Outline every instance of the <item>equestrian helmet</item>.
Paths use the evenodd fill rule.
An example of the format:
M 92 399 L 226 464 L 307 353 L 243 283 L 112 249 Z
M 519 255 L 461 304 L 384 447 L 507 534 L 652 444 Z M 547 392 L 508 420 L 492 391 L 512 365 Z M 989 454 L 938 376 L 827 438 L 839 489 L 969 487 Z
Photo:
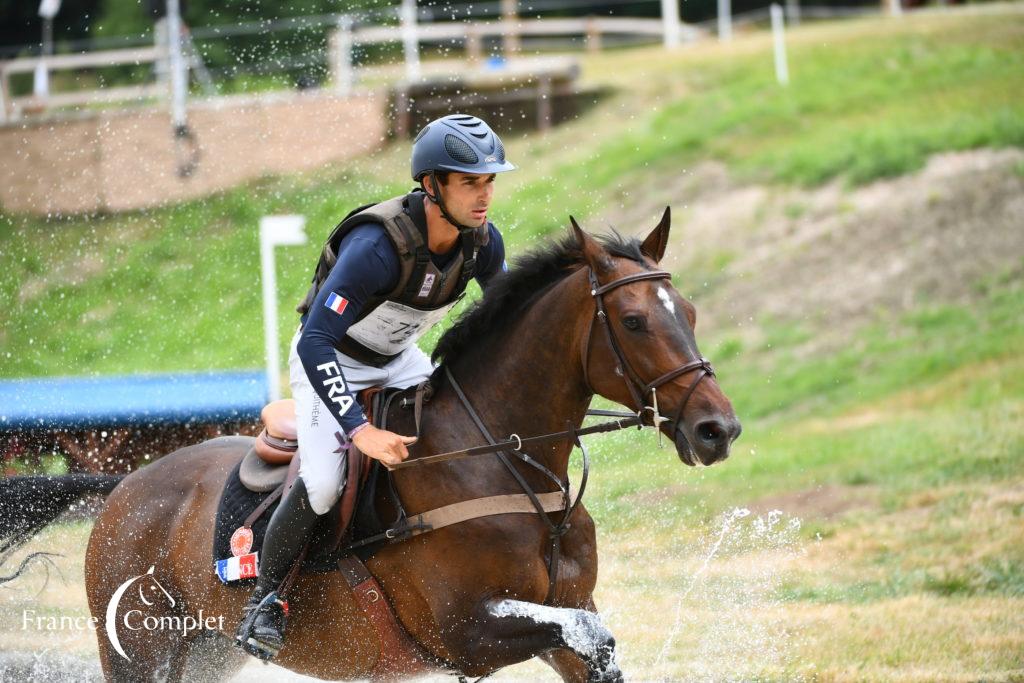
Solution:
M 416 136 L 413 147 L 411 168 L 413 180 L 418 181 L 430 171 L 446 171 L 479 174 L 490 174 L 513 170 L 517 167 L 506 160 L 504 147 L 499 137 L 486 122 L 472 115 L 452 114 L 430 122 Z

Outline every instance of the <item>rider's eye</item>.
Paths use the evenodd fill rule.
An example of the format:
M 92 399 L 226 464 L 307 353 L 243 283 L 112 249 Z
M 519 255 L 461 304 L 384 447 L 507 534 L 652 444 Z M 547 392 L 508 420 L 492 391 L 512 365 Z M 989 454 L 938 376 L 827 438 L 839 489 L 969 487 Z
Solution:
M 640 330 L 644 328 L 644 322 L 642 318 L 638 316 L 625 316 L 622 321 L 624 326 L 628 329 L 634 331 Z

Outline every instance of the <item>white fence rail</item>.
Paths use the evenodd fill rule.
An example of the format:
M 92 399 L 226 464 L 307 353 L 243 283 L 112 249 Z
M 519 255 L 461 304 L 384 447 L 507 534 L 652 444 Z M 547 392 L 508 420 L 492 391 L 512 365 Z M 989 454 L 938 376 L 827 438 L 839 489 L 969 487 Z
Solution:
M 169 73 L 169 43 L 158 29 L 156 45 L 37 57 L 23 57 L 0 62 L 0 122 L 18 118 L 30 111 L 44 111 L 52 107 L 93 105 L 158 98 L 170 102 Z M 657 18 L 621 17 L 537 18 L 505 17 L 437 22 L 421 22 L 431 12 L 420 7 L 419 22 L 412 27 L 416 45 L 449 45 L 463 50 L 471 67 L 484 59 L 486 41 L 500 40 L 508 57 L 521 50 L 521 38 L 581 38 L 586 50 L 599 51 L 608 43 L 606 37 L 633 37 L 663 41 L 667 44 L 694 42 L 716 30 L 717 18 L 696 25 Z M 394 21 L 394 11 L 379 11 L 372 16 L 324 15 L 287 18 L 225 26 L 196 27 L 190 34 L 197 41 L 220 40 L 241 36 L 319 27 L 328 29 L 327 48 L 295 56 L 279 55 L 254 70 L 265 71 L 318 68 L 330 74 L 333 91 L 340 94 L 351 93 L 360 81 L 360 75 L 393 74 L 394 69 L 358 65 L 353 53 L 368 46 L 402 42 L 404 32 L 395 24 L 360 25 L 359 20 Z M 157 83 L 12 97 L 11 76 L 46 69 L 45 77 L 52 71 L 89 69 L 152 63 Z M 843 8 L 799 5 L 799 16 L 805 19 L 839 17 L 880 12 L 878 7 Z M 187 69 L 191 69 L 211 95 L 216 89 L 194 45 L 187 42 Z M 731 16 L 732 24 L 739 26 L 768 20 L 768 8 Z M 497 14 L 500 2 L 483 3 L 477 8 L 484 16 Z M 241 65 L 211 71 L 244 73 L 253 66 Z M 796 0 L 788 1 L 789 19 L 793 22 Z M 131 41 L 146 40 L 145 36 L 135 36 Z M 104 39 L 106 44 L 116 43 L 118 39 Z

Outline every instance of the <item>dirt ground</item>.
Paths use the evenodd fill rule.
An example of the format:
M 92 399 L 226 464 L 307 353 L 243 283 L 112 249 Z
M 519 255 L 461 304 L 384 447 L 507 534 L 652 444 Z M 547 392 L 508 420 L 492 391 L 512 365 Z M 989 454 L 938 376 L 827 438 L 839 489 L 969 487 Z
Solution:
M 627 214 L 614 210 L 601 217 L 624 232 L 642 235 L 654 225 L 666 205 L 673 208 L 673 232 L 664 265 L 676 275 L 678 289 L 697 304 L 702 338 L 722 332 L 757 336 L 760 324 L 770 321 L 799 323 L 804 320 L 832 334 L 815 336 L 815 345 L 838 345 L 853 326 L 924 303 L 966 302 L 978 295 L 984 279 L 1020 276 L 1024 268 L 1024 149 L 970 151 L 935 155 L 920 172 L 851 189 L 837 181 L 815 189 L 740 184 L 718 163 L 705 163 L 676 177 L 641 184 L 652 189 L 645 197 L 632 197 Z

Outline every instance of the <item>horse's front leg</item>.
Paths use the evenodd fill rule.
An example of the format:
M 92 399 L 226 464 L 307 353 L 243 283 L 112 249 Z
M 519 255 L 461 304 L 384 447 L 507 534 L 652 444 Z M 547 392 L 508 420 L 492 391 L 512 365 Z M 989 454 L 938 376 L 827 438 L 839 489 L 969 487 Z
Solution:
M 477 661 L 511 658 L 520 661 L 555 650 L 569 650 L 586 665 L 585 676 L 582 680 L 597 683 L 624 680 L 615 660 L 615 640 L 596 613 L 580 609 L 553 607 L 510 599 L 493 599 L 483 606 L 484 618 L 475 624 L 474 654 L 480 657 Z M 572 680 L 576 678 L 570 667 L 561 672 Z
M 573 651 L 565 649 L 557 649 L 541 654 L 540 658 L 549 666 L 567 683 L 583 683 L 589 679 L 590 673 L 589 666 L 577 655 Z

